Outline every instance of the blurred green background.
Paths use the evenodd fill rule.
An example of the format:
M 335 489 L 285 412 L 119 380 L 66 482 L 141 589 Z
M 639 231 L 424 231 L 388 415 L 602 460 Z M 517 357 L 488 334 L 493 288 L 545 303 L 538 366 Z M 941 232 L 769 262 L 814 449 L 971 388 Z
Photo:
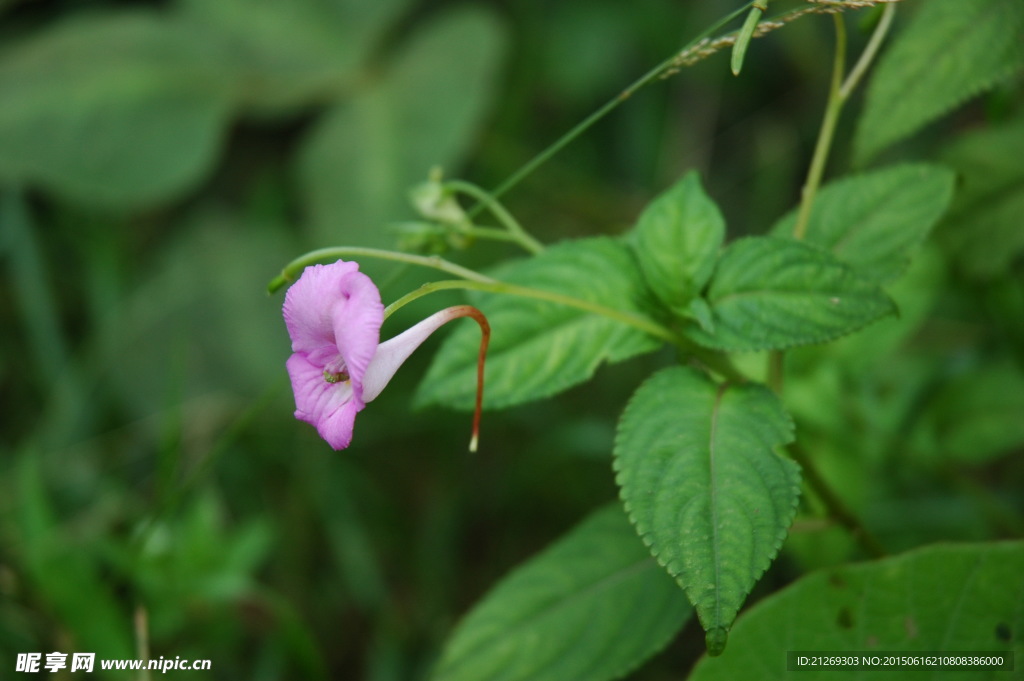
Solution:
M 264 286 L 290 258 L 328 245 L 395 246 L 394 222 L 414 218 L 406 193 L 435 166 L 489 188 L 738 3 L 714 0 L 467 1 L 363 0 L 183 0 L 171 1 L 9 0 L 0 4 L 0 564 L 0 678 L 13 673 L 16 652 L 96 652 L 102 658 L 134 657 L 141 638 L 154 656 L 212 659 L 213 672 L 177 673 L 186 678 L 424 679 L 452 625 L 497 579 L 617 493 L 609 463 L 615 420 L 634 386 L 670 355 L 649 356 L 600 371 L 596 382 L 549 401 L 484 416 L 480 454 L 468 455 L 469 414 L 411 410 L 411 395 L 438 341 L 429 342 L 358 420 L 353 447 L 337 454 L 295 419 L 284 363 L 290 351 L 277 297 L 267 297 Z M 812 16 L 752 44 L 742 78 L 733 78 L 723 53 L 643 90 L 507 196 L 507 206 L 542 240 L 625 231 L 647 201 L 695 167 L 727 217 L 731 236 L 763 231 L 795 203 L 823 106 L 832 42 L 830 18 Z M 952 472 L 930 461 L 924 474 L 905 474 L 867 508 L 867 519 L 898 547 L 938 538 L 986 538 L 1019 532 L 1024 468 L 999 460 Z M 993 282 L 957 279 L 934 250 L 917 280 L 946 289 L 936 355 L 971 365 L 996 342 L 1005 361 L 1021 361 L 1021 267 Z M 1020 114 L 1020 88 L 1004 87 L 896 152 L 925 158 L 957 129 Z M 754 595 L 773 589 L 816 563 L 851 556 L 849 544 L 832 536 L 827 559 L 796 542 Z M 702 648 L 703 634 L 692 626 L 636 678 L 680 678 Z M 389 303 L 431 275 L 366 261 Z M 843 396 L 842 378 L 826 373 L 794 385 L 798 416 L 814 416 L 819 384 Z M 856 428 L 892 429 L 886 399 L 911 400 L 899 387 L 863 379 L 879 412 Z M 482 245 L 448 256 L 476 268 L 518 254 L 506 246 Z M 894 462 L 879 452 L 851 481 L 855 501 L 866 505 L 868 480 Z M 433 295 L 387 323 L 385 337 L 446 302 Z M 916 526 L 889 527 L 909 509 L 923 518 Z M 831 167 L 844 168 L 848 148 L 840 141 Z M 907 385 L 930 378 L 907 367 Z M 818 433 L 836 432 L 826 418 Z

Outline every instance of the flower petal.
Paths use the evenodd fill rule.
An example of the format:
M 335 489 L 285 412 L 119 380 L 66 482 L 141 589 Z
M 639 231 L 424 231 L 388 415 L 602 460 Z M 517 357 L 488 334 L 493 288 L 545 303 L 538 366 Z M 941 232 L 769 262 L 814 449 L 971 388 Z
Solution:
M 296 403 L 295 417 L 315 426 L 321 436 L 335 449 L 344 449 L 351 441 L 356 414 L 366 405 L 361 398 L 354 394 L 352 385 L 348 382 L 328 383 L 324 378 L 322 366 L 315 364 L 303 353 L 294 353 L 285 364 L 291 381 Z
M 335 346 L 333 311 L 339 299 L 343 298 L 346 280 L 354 274 L 365 278 L 358 270 L 358 263 L 339 261 L 329 265 L 314 265 L 306 268 L 300 277 L 286 292 L 283 308 L 284 317 L 292 343 L 293 352 L 312 352 L 324 346 Z
M 370 402 L 381 393 L 398 369 L 419 346 L 435 331 L 446 323 L 463 315 L 453 313 L 459 306 L 437 312 L 396 336 L 380 344 L 363 380 L 361 396 L 365 402 Z
M 358 271 L 346 276 L 342 283 L 343 296 L 335 303 L 332 313 L 334 336 L 338 351 L 344 361 L 356 395 L 362 397 L 364 376 L 378 348 L 380 328 L 383 322 L 384 307 L 381 302 L 379 291 L 370 278 Z

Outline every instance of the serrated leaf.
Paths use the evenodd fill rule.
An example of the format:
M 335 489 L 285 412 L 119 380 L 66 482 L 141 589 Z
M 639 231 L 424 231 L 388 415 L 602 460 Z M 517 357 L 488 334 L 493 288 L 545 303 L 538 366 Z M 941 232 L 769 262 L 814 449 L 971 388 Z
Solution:
M 615 445 L 615 469 L 623 500 L 639 533 L 662 565 L 682 584 L 706 631 L 726 633 L 748 593 L 776 555 L 793 518 L 799 495 L 800 474 L 796 463 L 779 455 L 777 448 L 793 440 L 793 424 L 775 395 L 760 385 L 719 385 L 691 368 L 673 367 L 655 374 L 636 391 L 620 420 Z
M 141 11 L 72 19 L 23 41 L 0 57 L 0 97 L 5 103 L 0 110 L 0 178 L 39 184 L 77 201 L 127 207 L 169 199 L 186 189 L 211 167 L 229 114 L 235 87 L 218 42 L 193 26 Z
M 707 347 L 735 351 L 747 351 L 784 348 L 827 341 L 850 333 L 895 310 L 895 306 L 878 286 L 856 276 L 852 269 L 827 252 L 804 243 L 777 237 L 750 237 L 733 242 L 720 257 L 706 297 L 711 307 L 715 333 L 694 326 L 687 330 L 688 335 Z
M 880 284 L 893 280 L 904 271 L 912 255 L 948 207 L 953 195 L 954 174 L 945 168 L 923 164 L 905 164 L 841 179 L 823 187 L 813 205 L 807 225 L 805 240 L 832 253 L 838 258 L 854 267 L 858 276 Z M 771 232 L 778 236 L 792 236 L 798 212 L 793 211 L 778 221 Z
M 615 504 L 594 513 L 562 539 L 503 579 L 461 622 L 450 639 L 432 678 L 436 681 L 475 681 L 500 678 L 504 681 L 603 681 L 621 677 L 664 646 L 693 612 L 682 592 L 654 561 L 627 520 L 620 505 Z
M 922 4 L 901 34 L 897 35 L 891 46 L 882 56 L 868 87 L 864 111 L 860 119 L 854 142 L 855 156 L 862 162 L 962 103 L 1024 68 L 1024 4 L 1018 0 L 930 0 Z
M 340 233 L 358 234 L 360 243 L 388 244 L 394 237 L 385 228 L 388 222 L 409 216 L 408 190 L 425 179 L 434 165 L 451 171 L 468 146 L 488 104 L 504 43 L 502 29 L 490 14 L 474 7 L 449 12 L 414 35 L 376 86 L 352 101 L 340 104 L 318 121 L 300 149 L 298 172 L 309 215 L 324 241 L 338 243 Z
M 588 380 L 602 363 L 620 361 L 658 347 L 659 342 L 648 334 L 614 319 L 561 304 L 509 295 L 481 294 L 471 298 L 489 319 L 492 331 L 485 372 L 484 405 L 496 409 L 549 396 Z M 620 241 L 609 238 L 594 238 L 561 243 L 530 259 L 513 263 L 495 274 L 501 281 L 563 294 L 635 315 L 644 314 L 640 306 L 646 291 L 629 249 Z M 474 405 L 479 334 L 477 328 L 459 328 L 443 343 L 419 389 L 417 400 L 419 404 L 441 404 L 469 410 Z
M 958 171 L 961 183 L 956 201 L 938 231 L 939 241 L 962 270 L 975 277 L 991 278 L 1005 271 L 1014 259 L 1024 251 L 1024 231 L 1021 220 L 1024 210 L 1024 165 L 1020 162 L 1024 155 L 1024 120 L 1017 120 L 1003 126 L 985 129 L 965 136 L 943 151 L 942 158 Z
M 787 405 L 792 408 L 790 389 L 794 373 L 819 374 L 824 363 L 840 367 L 851 375 L 863 375 L 870 370 L 892 361 L 899 348 L 917 333 L 943 294 L 947 274 L 944 258 L 935 246 L 926 243 L 902 277 L 890 286 L 887 291 L 899 309 L 899 314 L 881 319 L 862 332 L 847 336 L 825 345 L 801 348 L 787 355 Z M 810 406 L 819 416 L 825 416 L 823 412 L 812 398 Z
M 1015 651 L 1017 670 L 1024 651 L 1021 634 L 1024 629 L 1024 541 L 931 546 L 888 559 L 819 571 L 768 597 L 740 617 L 731 633 L 732 644 L 721 658 L 700 660 L 688 681 L 711 681 L 749 678 L 753 669 L 761 681 L 781 681 L 795 677 L 787 670 L 786 651 L 870 651 L 881 656 L 891 651 L 931 651 L 954 654 L 960 651 L 985 651 L 985 655 Z M 951 671 L 946 665 L 930 670 L 883 668 L 857 672 L 825 668 L 801 670 L 796 676 L 809 681 L 831 681 L 843 675 L 887 681 L 899 681 L 909 678 L 932 680 L 952 678 L 970 680 L 1016 678 L 1013 674 L 985 669 Z
M 710 277 L 725 236 L 725 221 L 717 206 L 703 191 L 698 173 L 691 171 L 672 187 L 654 199 L 642 213 L 630 238 L 646 281 L 658 298 L 671 309 L 682 315 L 688 312 L 687 304 L 700 292 Z

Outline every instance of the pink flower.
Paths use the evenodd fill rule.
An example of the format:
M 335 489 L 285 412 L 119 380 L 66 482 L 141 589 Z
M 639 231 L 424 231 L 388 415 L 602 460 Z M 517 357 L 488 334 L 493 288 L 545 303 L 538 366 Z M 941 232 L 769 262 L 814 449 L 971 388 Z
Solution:
M 315 426 L 321 437 L 337 451 L 346 448 L 351 442 L 356 414 L 380 394 L 401 365 L 427 337 L 446 322 L 469 315 L 480 324 L 483 334 L 478 372 L 477 406 L 470 448 L 475 451 L 482 397 L 483 361 L 490 330 L 481 312 L 469 306 L 455 306 L 438 312 L 384 343 L 378 342 L 384 311 L 379 291 L 368 276 L 358 271 L 358 263 L 339 261 L 332 264 L 309 266 L 286 293 L 283 312 L 294 352 L 286 363 L 296 402 L 295 417 Z

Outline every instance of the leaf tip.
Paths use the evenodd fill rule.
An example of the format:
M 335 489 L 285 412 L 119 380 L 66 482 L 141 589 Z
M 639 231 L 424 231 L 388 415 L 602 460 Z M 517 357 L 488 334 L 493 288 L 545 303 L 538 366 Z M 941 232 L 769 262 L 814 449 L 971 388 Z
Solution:
M 722 654 L 726 646 L 728 638 L 728 630 L 723 627 L 714 627 L 706 631 L 706 644 L 707 654 L 711 657 L 716 657 Z

